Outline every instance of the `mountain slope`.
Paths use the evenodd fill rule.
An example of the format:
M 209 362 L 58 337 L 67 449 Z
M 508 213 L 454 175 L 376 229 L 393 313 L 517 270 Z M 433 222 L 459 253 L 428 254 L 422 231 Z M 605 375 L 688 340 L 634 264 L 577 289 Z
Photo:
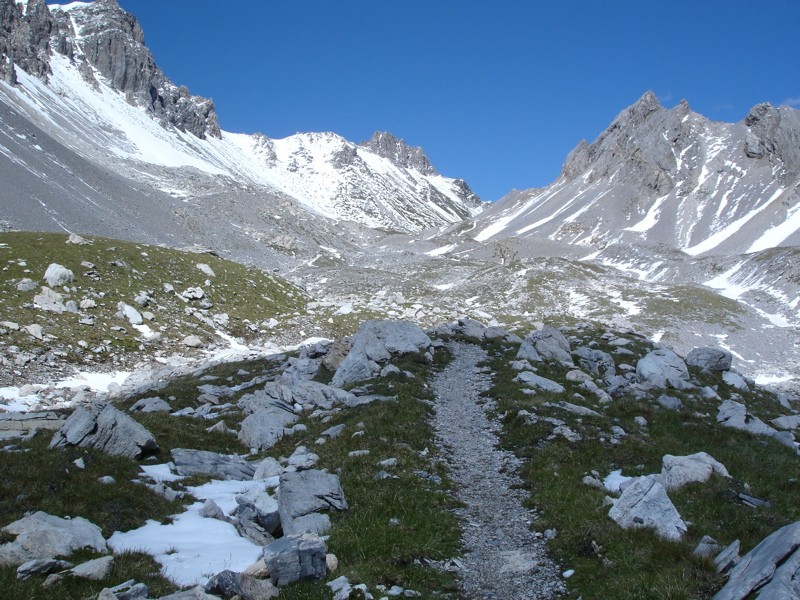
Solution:
M 366 225 L 410 231 L 452 223 L 477 214 L 484 206 L 463 182 L 438 175 L 427 160 L 406 164 L 332 134 L 300 134 L 278 141 L 258 135 L 233 134 L 219 130 L 213 101 L 193 96 L 167 79 L 145 46 L 142 31 L 134 17 L 124 12 L 114 0 L 46 7 L 42 0 L 31 0 L 26 8 L 9 0 L 0 0 L 4 83 L 0 83 L 0 102 L 15 110 L 66 147 L 99 166 L 176 197 L 191 198 L 232 190 L 265 193 L 295 200 L 313 212 L 338 220 L 352 220 Z M 6 206 L 19 198 L 0 195 L 0 206 Z M 408 148 L 399 141 L 398 149 Z
M 734 124 L 713 122 L 691 111 L 686 101 L 671 109 L 664 108 L 650 91 L 620 115 L 592 145 L 582 141 L 568 157 L 558 180 L 546 188 L 512 193 L 488 210 L 475 237 L 479 240 L 512 236 L 533 236 L 559 240 L 597 250 L 612 242 L 666 244 L 691 256 L 753 252 L 780 245 L 797 245 L 800 241 L 800 111 L 784 106 L 777 108 L 764 104 L 754 107 L 744 121 Z

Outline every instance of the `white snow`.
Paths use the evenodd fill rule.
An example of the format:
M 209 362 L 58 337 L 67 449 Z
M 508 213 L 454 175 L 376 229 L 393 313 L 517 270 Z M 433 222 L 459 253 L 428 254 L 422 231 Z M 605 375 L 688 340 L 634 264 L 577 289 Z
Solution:
M 800 230 L 800 203 L 787 212 L 786 220 L 779 224 L 767 230 L 748 248 L 747 253 L 752 253 L 778 246 L 790 236 Z
M 233 525 L 220 520 L 201 517 L 199 513 L 205 499 L 212 499 L 228 515 L 236 506 L 235 495 L 253 489 L 265 490 L 278 484 L 276 478 L 272 481 L 212 481 L 201 486 L 187 488 L 199 501 L 191 504 L 185 512 L 174 517 L 170 524 L 163 524 L 150 519 L 143 527 L 127 532 L 115 532 L 108 540 L 109 546 L 117 553 L 128 551 L 139 551 L 151 554 L 162 567 L 163 575 L 178 586 L 204 585 L 212 575 L 226 569 L 240 572 L 260 558 L 263 549 L 240 536 Z M 167 465 L 154 465 L 143 469 L 147 474 L 157 481 L 175 480 Z
M 785 190 L 782 187 L 775 191 L 767 201 L 726 226 L 703 241 L 688 248 L 683 248 L 683 251 L 692 256 L 695 256 L 709 251 L 714 248 L 739 231 L 743 225 L 767 208 L 770 204 L 781 196 Z
M 669 195 L 665 195 L 656 199 L 642 220 L 631 226 L 624 229 L 627 231 L 643 233 L 649 230 L 655 225 L 661 212 L 661 206 Z
M 445 254 L 451 251 L 456 248 L 455 244 L 444 246 L 424 253 L 432 257 L 436 256 L 440 256 Z
M 59 389 L 66 388 L 73 388 L 85 386 L 89 387 L 91 390 L 99 392 L 107 392 L 110 385 L 115 384 L 121 385 L 128 377 L 131 373 L 126 371 L 108 372 L 97 372 L 79 371 L 69 378 L 55 383 L 54 386 Z

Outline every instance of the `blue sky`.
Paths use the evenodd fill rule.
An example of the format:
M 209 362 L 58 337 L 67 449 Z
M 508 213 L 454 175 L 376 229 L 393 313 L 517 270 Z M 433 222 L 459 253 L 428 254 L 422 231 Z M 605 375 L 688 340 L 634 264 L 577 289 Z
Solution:
M 422 146 L 437 169 L 445 175 L 464 178 L 483 199 L 494 200 L 511 190 L 545 186 L 557 177 L 566 155 L 581 139 L 594 140 L 624 108 L 652 89 L 668 108 L 685 98 L 694 110 L 716 121 L 739 121 L 759 102 L 800 104 L 800 35 L 800 0 L 549 1 L 517 0 L 118 0 L 138 18 L 157 63 L 174 82 L 215 100 L 222 128 L 234 132 L 259 132 L 276 139 L 302 131 L 333 131 L 354 142 L 369 138 L 375 130 L 389 131 L 413 145 Z

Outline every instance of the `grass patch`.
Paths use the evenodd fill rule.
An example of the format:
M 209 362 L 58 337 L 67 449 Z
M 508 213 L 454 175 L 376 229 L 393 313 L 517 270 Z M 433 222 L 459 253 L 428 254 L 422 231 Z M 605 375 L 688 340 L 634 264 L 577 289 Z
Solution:
M 159 349 L 179 343 L 185 335 L 196 334 L 207 344 L 218 340 L 214 330 L 223 329 L 227 334 L 248 340 L 258 336 L 259 324 L 272 318 L 282 322 L 303 314 L 307 299 L 305 293 L 276 276 L 208 254 L 199 254 L 99 237 L 87 237 L 91 245 L 68 245 L 64 234 L 0 232 L 0 321 L 10 321 L 21 325 L 40 324 L 47 338 L 40 342 L 23 330 L 8 330 L 0 339 L 0 345 L 14 345 L 27 352 L 53 351 L 79 363 L 107 362 L 115 355 L 137 352 L 146 345 Z M 74 273 L 75 281 L 55 290 L 67 301 L 92 301 L 96 306 L 80 309 L 80 314 L 44 312 L 33 308 L 33 298 L 46 283 L 42 278 L 50 263 L 62 264 Z M 125 302 L 143 313 L 150 312 L 154 318 L 144 321 L 160 338 L 150 341 L 116 313 L 118 302 Z M 186 301 L 177 295 L 189 288 L 202 288 L 204 299 Z M 19 291 L 16 285 L 25 278 L 31 278 L 37 285 L 33 291 Z M 133 299 L 145 291 L 151 296 L 146 306 L 137 305 Z M 228 314 L 228 324 L 212 323 L 214 314 Z M 196 266 L 200 263 L 208 265 L 215 273 L 212 277 Z M 93 319 L 93 325 L 81 324 L 80 319 Z
M 538 374 L 564 384 L 565 394 L 539 393 L 533 397 L 523 393 L 509 364 L 517 352 L 495 343 L 490 348 L 490 367 L 497 373 L 490 395 L 497 400 L 497 416 L 503 420 L 502 444 L 527 460 L 521 473 L 531 494 L 530 502 L 541 514 L 536 529 L 555 528 L 558 534 L 550 546 L 555 558 L 576 573 L 567 582 L 572 598 L 709 598 L 724 584 L 724 577 L 716 574 L 709 561 L 690 556 L 702 536 L 710 535 L 724 546 L 739 538 L 745 553 L 777 528 L 800 519 L 800 507 L 795 500 L 800 489 L 800 468 L 796 454 L 776 442 L 720 426 L 715 421 L 720 401 L 704 399 L 700 393 L 667 391 L 683 401 L 683 410 L 669 411 L 654 403 L 661 391 L 653 391 L 651 398 L 621 397 L 602 407 L 575 383 L 565 382 L 566 367 L 537 363 Z M 706 484 L 693 484 L 668 494 L 684 520 L 690 524 L 686 538 L 678 543 L 663 541 L 650 530 L 624 530 L 608 518 L 609 507 L 603 504 L 607 493 L 580 482 L 594 470 L 602 477 L 619 468 L 629 477 L 660 472 L 664 454 L 682 455 L 706 451 L 728 468 L 733 479 L 714 478 Z M 731 389 L 718 377 L 692 368 L 691 375 L 700 385 L 715 387 L 722 398 L 733 397 L 746 404 L 750 412 L 765 420 L 784 413 L 772 394 L 760 389 L 748 393 Z M 601 417 L 579 417 L 545 404 L 560 401 L 574 402 L 601 412 Z M 577 330 L 581 342 L 612 353 L 613 348 L 602 337 L 603 329 Z M 553 426 L 542 418 L 558 418 L 583 437 L 580 442 L 571 442 L 560 436 L 552 436 Z M 634 343 L 627 346 L 636 356 L 615 357 L 615 362 L 633 364 L 651 348 L 644 340 L 631 338 Z M 737 497 L 742 492 L 771 501 L 772 507 L 756 509 L 745 506 Z M 535 422 L 518 412 L 524 410 L 540 418 Z M 612 435 L 613 426 L 621 427 L 627 435 Z M 648 425 L 641 427 L 635 417 L 645 417 Z

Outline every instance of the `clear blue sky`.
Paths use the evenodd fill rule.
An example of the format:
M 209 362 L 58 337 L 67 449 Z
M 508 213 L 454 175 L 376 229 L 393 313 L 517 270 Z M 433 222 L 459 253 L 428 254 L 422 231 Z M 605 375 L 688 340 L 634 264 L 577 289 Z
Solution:
M 545 186 L 557 177 L 567 153 L 582 139 L 594 140 L 618 113 L 651 88 L 668 108 L 686 98 L 694 110 L 714 120 L 740 121 L 757 102 L 791 103 L 800 108 L 800 0 L 685 0 L 663 1 L 621 0 L 551 0 L 547 3 L 525 0 L 120 0 L 121 6 L 138 17 L 158 65 L 176 83 L 215 100 L 222 128 L 234 132 L 260 132 L 275 139 L 303 131 L 333 131 L 357 143 L 377 130 L 388 131 L 425 150 L 436 168 L 445 175 L 464 178 L 483 199 L 494 200 L 511 190 Z

